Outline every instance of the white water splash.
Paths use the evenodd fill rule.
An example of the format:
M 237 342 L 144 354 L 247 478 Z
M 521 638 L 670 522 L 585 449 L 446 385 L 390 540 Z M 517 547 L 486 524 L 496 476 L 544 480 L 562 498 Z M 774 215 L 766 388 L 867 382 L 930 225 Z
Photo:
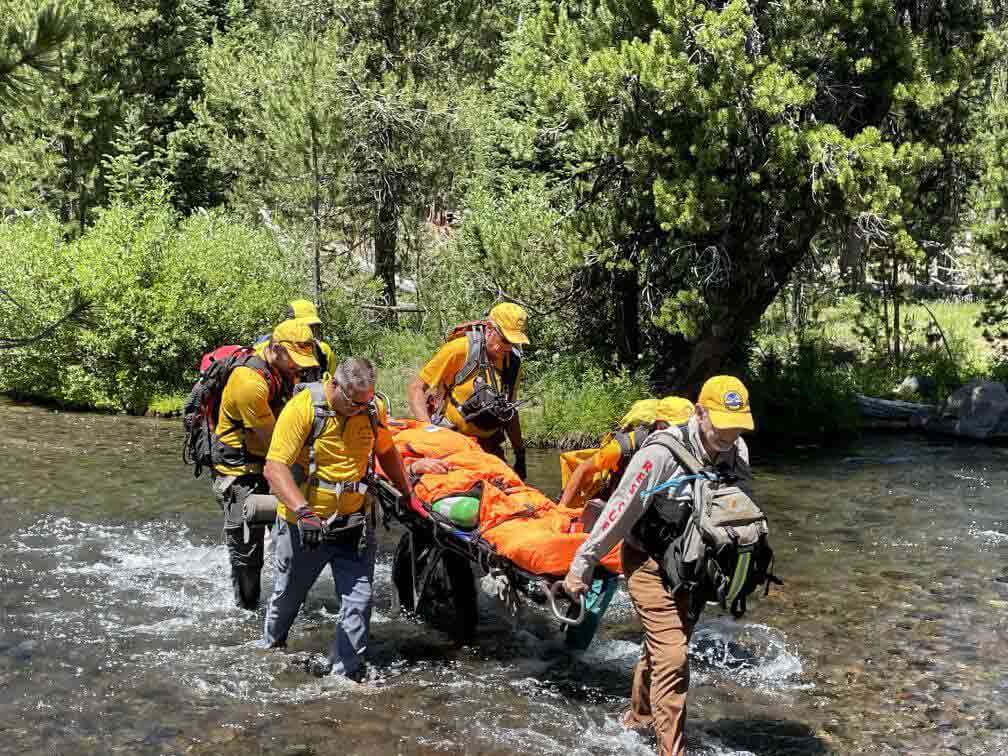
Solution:
M 787 648 L 785 633 L 779 629 L 760 624 L 741 623 L 718 617 L 703 622 L 694 632 L 691 642 L 691 656 L 695 666 L 706 667 L 698 676 L 700 683 L 718 675 L 726 676 L 740 684 L 765 692 L 804 690 L 814 688 L 813 684 L 802 680 L 803 666 L 801 657 Z

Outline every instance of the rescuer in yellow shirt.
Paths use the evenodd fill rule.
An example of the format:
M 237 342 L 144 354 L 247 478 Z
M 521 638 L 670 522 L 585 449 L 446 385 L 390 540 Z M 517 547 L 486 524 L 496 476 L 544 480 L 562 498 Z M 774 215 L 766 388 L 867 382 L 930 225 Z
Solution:
M 514 303 L 501 303 L 491 309 L 486 320 L 458 326 L 450 335 L 448 340 L 422 369 L 408 388 L 408 403 L 415 417 L 419 420 L 452 428 L 475 439 L 484 450 L 504 459 L 503 443 L 505 434 L 515 452 L 514 469 L 523 480 L 526 476 L 525 450 L 518 413 L 514 405 L 521 376 L 521 346 L 529 343 L 527 332 L 527 312 Z
M 212 483 L 217 500 L 224 513 L 225 540 L 228 548 L 235 601 L 240 608 L 253 609 L 258 605 L 263 552 L 264 526 L 245 528 L 242 513 L 243 504 L 249 495 L 269 492 L 263 471 L 275 421 L 289 389 L 302 369 L 316 367 L 311 330 L 306 324 L 291 320 L 278 324 L 268 342 L 256 345 L 254 352 L 231 370 L 221 395 L 218 419 L 212 438 Z
M 351 357 L 338 365 L 329 381 L 310 384 L 291 399 L 278 418 L 267 456 L 265 475 L 278 501 L 276 526 L 273 535 L 275 550 L 274 587 L 267 612 L 263 640 L 264 647 L 284 647 L 291 626 L 312 585 L 326 564 L 330 566 L 341 604 L 336 635 L 330 647 L 331 673 L 358 681 L 362 675 L 370 619 L 375 552 L 374 509 L 368 489 L 372 484 L 375 457 L 385 474 L 404 496 L 410 493 L 406 475 L 386 423 L 386 409 L 375 395 L 376 371 L 369 361 Z M 306 480 L 299 486 L 295 481 L 295 467 L 300 467 Z

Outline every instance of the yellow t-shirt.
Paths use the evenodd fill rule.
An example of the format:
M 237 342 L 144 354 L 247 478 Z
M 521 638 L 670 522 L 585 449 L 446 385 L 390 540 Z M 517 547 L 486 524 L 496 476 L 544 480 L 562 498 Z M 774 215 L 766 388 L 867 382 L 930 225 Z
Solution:
M 367 472 L 369 455 L 374 447 L 380 454 L 388 451 L 394 443 L 387 426 L 386 410 L 379 399 L 379 420 L 377 440 L 373 432 L 371 422 L 366 412 L 349 417 L 328 417 L 322 432 L 315 442 L 316 475 L 322 480 L 333 483 L 361 480 Z M 310 390 L 301 390 L 282 410 L 275 426 L 267 459 L 289 466 L 298 463 L 308 469 L 308 449 L 306 445 L 314 422 L 314 410 Z M 336 513 L 345 514 L 358 511 L 363 503 L 364 495 L 350 490 L 340 495 L 306 483 L 301 487 L 310 508 L 324 519 Z M 296 515 L 281 502 L 277 506 L 278 514 L 289 522 L 296 522 Z
M 270 405 L 269 385 L 265 378 L 253 368 L 241 366 L 233 370 L 222 393 L 218 422 L 214 432 L 221 443 L 233 449 L 240 450 L 245 441 L 245 448 L 250 456 L 262 459 L 266 456 L 267 449 L 250 430 L 255 429 L 271 429 L 276 421 Z M 251 470 L 260 471 L 262 462 L 251 466 L 247 465 L 214 464 L 214 469 L 222 475 L 241 475 Z M 266 345 L 262 343 L 255 347 L 256 356 L 263 357 Z
M 439 389 L 443 392 L 451 391 L 458 405 L 460 406 L 473 394 L 473 384 L 478 372 L 477 371 L 463 383 L 457 386 L 452 386 L 455 377 L 465 364 L 468 354 L 468 338 L 463 336 L 452 340 L 443 345 L 429 362 L 420 370 L 419 377 L 425 384 L 433 389 Z M 494 435 L 497 430 L 483 430 L 463 420 L 457 409 L 446 398 L 443 410 L 444 415 L 455 427 L 458 431 L 466 435 L 486 438 Z M 520 370 L 514 386 L 508 399 L 514 400 L 521 375 Z M 504 364 L 500 359 L 492 363 L 499 376 Z

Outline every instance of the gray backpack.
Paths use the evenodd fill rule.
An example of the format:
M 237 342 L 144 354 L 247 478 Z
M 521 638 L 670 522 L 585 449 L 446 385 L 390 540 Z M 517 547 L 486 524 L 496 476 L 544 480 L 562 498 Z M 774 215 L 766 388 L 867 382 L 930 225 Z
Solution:
M 692 512 L 682 533 L 671 542 L 661 561 L 663 576 L 672 592 L 685 591 L 691 594 L 690 612 L 695 622 L 707 601 L 715 601 L 737 619 L 746 612 L 746 597 L 765 582 L 767 594 L 771 583 L 782 583 L 772 574 L 773 552 L 768 543 L 769 528 L 765 514 L 745 491 L 714 474 L 693 481 Z M 691 474 L 708 473 L 689 449 L 675 438 L 663 435 L 652 439 L 652 443 L 659 443 L 668 448 Z

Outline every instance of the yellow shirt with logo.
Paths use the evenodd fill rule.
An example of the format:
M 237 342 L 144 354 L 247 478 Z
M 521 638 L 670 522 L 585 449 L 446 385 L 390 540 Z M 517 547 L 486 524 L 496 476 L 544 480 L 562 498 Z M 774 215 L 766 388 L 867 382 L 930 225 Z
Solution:
M 378 400 L 378 432 L 376 440 L 367 411 L 348 417 L 327 417 L 322 433 L 315 442 L 316 475 L 323 480 L 332 483 L 360 481 L 367 473 L 369 457 L 374 448 L 379 454 L 388 451 L 394 443 L 388 427 L 385 406 Z M 308 448 L 306 444 L 312 430 L 315 414 L 310 390 L 302 390 L 286 404 L 276 423 L 266 459 L 289 466 L 297 463 L 308 469 Z M 363 504 L 364 496 L 356 491 L 349 491 L 339 494 L 311 485 L 309 480 L 301 487 L 310 508 L 323 519 L 337 513 L 346 514 L 358 511 Z M 278 514 L 289 522 L 296 522 L 297 516 L 280 501 L 277 508 Z
M 248 454 L 255 457 L 264 458 L 268 450 L 259 440 L 253 429 L 269 430 L 274 426 L 275 418 L 270 405 L 269 384 L 262 374 L 250 367 L 239 366 L 233 370 L 222 393 L 218 421 L 215 432 L 221 443 L 234 449 L 241 449 L 244 442 Z M 239 475 L 252 471 L 261 472 L 261 462 L 251 468 L 247 466 L 214 465 L 215 471 L 223 475 Z M 267 343 L 256 345 L 254 352 L 258 357 L 263 358 Z
M 468 356 L 468 337 L 463 336 L 452 340 L 443 345 L 419 373 L 419 377 L 427 386 L 446 392 L 451 390 L 457 404 L 461 406 L 473 393 L 474 381 L 478 374 L 478 370 L 463 383 L 452 387 L 455 376 L 464 365 Z M 496 430 L 485 430 L 463 420 L 461 415 L 453 404 L 446 398 L 442 412 L 447 420 L 453 424 L 456 430 L 466 435 L 487 438 L 495 434 Z M 509 400 L 514 400 L 521 375 L 520 370 L 515 385 L 509 395 Z M 498 381 L 503 365 L 502 359 L 491 362 L 498 373 Z

